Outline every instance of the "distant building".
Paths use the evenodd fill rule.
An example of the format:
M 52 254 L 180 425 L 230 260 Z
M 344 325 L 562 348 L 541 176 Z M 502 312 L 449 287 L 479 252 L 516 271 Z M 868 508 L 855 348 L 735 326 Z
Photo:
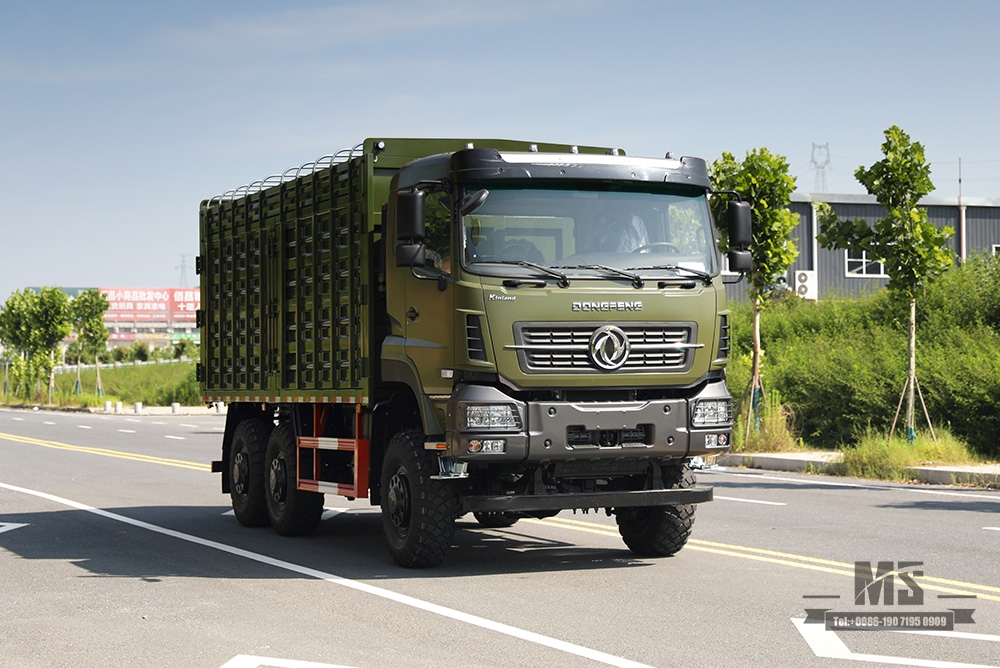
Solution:
M 130 345 L 135 342 L 143 342 L 156 347 L 172 345 L 183 339 L 199 340 L 199 331 L 196 325 L 196 314 L 200 306 L 200 288 L 99 288 L 99 292 L 109 300 L 109 308 L 105 315 L 105 322 L 109 331 L 109 346 Z
M 819 246 L 816 237 L 818 231 L 815 203 L 826 202 L 840 218 L 863 219 L 873 223 L 886 215 L 885 209 L 877 203 L 874 196 L 863 195 L 809 194 L 793 193 L 789 209 L 799 215 L 800 220 L 791 237 L 796 240 L 799 256 L 785 277 L 788 286 L 806 299 L 823 299 L 858 296 L 872 292 L 888 284 L 888 275 L 882 265 L 865 256 L 865 252 L 846 250 L 828 250 Z M 1000 254 L 1000 199 L 964 198 L 959 202 L 958 198 L 929 196 L 920 201 L 920 206 L 927 209 L 929 221 L 938 227 L 950 226 L 956 231 L 949 245 L 959 260 L 978 254 Z M 746 283 L 726 287 L 729 298 L 735 301 L 746 301 Z

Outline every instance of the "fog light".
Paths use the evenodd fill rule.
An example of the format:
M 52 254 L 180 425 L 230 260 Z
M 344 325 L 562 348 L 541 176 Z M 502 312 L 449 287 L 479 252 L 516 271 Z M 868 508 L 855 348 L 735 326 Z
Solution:
M 501 439 L 473 439 L 468 442 L 468 453 L 505 453 L 505 440 Z
M 729 446 L 729 435 L 724 433 L 722 434 L 705 434 L 705 448 L 724 448 Z

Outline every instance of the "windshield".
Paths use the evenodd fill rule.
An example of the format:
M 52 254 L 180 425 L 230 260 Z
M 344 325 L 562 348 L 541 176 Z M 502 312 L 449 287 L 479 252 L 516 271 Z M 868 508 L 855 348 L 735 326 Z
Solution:
M 614 270 L 632 270 L 646 274 L 687 274 L 683 270 L 716 274 L 717 262 L 710 214 L 706 194 L 696 189 L 662 189 L 657 192 L 644 191 L 505 188 L 492 183 L 470 186 L 466 192 L 474 192 L 481 186 L 490 191 L 484 203 L 471 214 L 463 217 L 463 261 L 469 269 L 478 273 L 500 275 L 530 271 L 530 265 L 554 268 L 575 276 L 613 275 Z

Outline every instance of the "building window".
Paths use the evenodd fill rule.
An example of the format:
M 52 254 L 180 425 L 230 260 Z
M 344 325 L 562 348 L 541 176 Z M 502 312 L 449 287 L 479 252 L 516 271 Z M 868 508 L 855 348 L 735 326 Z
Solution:
M 996 244 L 992 245 L 992 254 L 995 256 L 1000 255 L 1000 244 Z
M 847 277 L 886 277 L 888 276 L 882 263 L 869 259 L 865 251 L 846 250 L 846 273 Z

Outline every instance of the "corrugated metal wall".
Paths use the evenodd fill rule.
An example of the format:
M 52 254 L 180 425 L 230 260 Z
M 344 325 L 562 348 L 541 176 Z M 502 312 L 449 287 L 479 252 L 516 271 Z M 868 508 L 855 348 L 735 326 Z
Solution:
M 849 276 L 847 269 L 847 252 L 843 250 L 828 250 L 819 246 L 815 239 L 816 229 L 813 206 L 814 201 L 827 201 L 840 218 L 857 218 L 873 223 L 885 216 L 885 209 L 871 197 L 855 195 L 807 195 L 795 194 L 788 208 L 801 218 L 792 235 L 799 249 L 799 256 L 790 268 L 786 279 L 790 287 L 794 285 L 793 278 L 796 271 L 811 270 L 816 271 L 819 299 L 830 299 L 854 297 L 871 292 L 887 285 L 888 278 Z M 982 204 L 966 206 L 966 252 L 968 256 L 993 252 L 994 246 L 1000 246 L 1000 201 L 987 200 Z M 956 231 L 948 245 L 957 256 L 960 251 L 960 219 L 958 202 L 939 203 L 932 201 L 925 205 L 929 221 L 939 228 L 949 226 Z M 727 286 L 727 297 L 734 302 L 746 302 L 746 282 L 740 284 Z

